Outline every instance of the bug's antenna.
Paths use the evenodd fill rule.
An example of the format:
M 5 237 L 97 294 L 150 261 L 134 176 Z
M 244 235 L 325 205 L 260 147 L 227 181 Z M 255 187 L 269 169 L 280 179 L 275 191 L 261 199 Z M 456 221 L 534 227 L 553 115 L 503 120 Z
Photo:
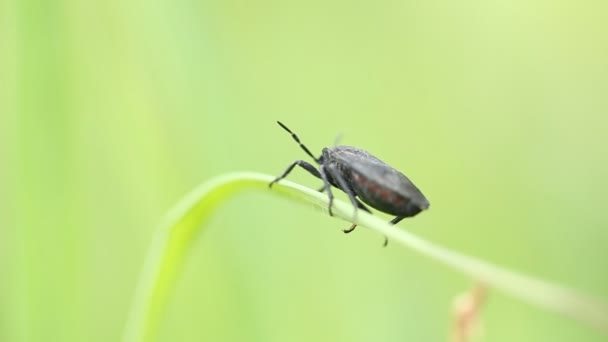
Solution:
M 343 135 L 342 133 L 338 133 L 335 138 L 334 141 L 333 146 L 337 146 L 339 144 L 342 139 Z
M 285 130 L 289 133 L 290 133 L 292 137 L 299 145 L 309 156 L 315 160 L 315 162 L 320 163 L 319 159 L 316 158 L 308 149 L 304 144 L 302 144 L 297 135 L 294 133 L 287 127 L 282 123 L 279 121 L 276 122 Z

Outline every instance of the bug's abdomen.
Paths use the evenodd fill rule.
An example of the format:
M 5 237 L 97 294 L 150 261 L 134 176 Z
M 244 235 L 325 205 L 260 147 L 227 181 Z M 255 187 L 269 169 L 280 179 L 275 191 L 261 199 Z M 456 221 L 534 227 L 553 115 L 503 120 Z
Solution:
M 376 209 L 392 215 L 408 217 L 416 215 L 423 209 L 418 206 L 410 199 L 391 189 L 381 185 L 377 182 L 354 171 L 351 171 L 351 186 L 357 195 L 362 201 Z

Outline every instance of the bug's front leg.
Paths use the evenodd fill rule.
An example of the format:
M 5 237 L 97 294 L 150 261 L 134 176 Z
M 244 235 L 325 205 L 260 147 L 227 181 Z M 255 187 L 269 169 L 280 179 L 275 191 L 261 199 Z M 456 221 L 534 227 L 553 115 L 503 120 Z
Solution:
M 296 165 L 301 167 L 316 177 L 322 179 L 321 175 L 317 169 L 314 166 L 307 162 L 302 160 L 298 160 L 289 165 L 288 167 L 282 174 L 269 183 L 269 187 L 273 187 L 271 186 L 287 176 L 293 169 Z
M 322 163 L 319 168 L 319 172 L 322 180 L 323 180 L 324 184 L 324 190 L 328 192 L 327 193 L 329 201 L 328 209 L 330 217 L 331 216 L 333 216 L 332 208 L 334 196 L 331 190 L 331 185 L 327 177 L 326 170 L 325 172 L 325 167 Z

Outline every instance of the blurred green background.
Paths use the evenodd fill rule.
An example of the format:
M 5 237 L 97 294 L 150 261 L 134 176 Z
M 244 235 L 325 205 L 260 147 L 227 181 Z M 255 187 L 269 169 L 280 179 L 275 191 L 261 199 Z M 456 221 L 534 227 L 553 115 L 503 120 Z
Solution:
M 290 126 L 315 153 L 343 133 L 343 144 L 363 147 L 408 175 L 430 199 L 431 209 L 399 225 L 437 243 L 608 299 L 608 220 L 604 211 L 608 186 L 608 30 L 606 1 L 329 1 L 73 1 L 0 0 L 0 341 L 119 341 L 135 284 L 156 225 L 174 203 L 201 182 L 226 172 L 246 169 L 277 175 L 291 162 L 306 156 L 274 120 L 280 120 Z M 470 286 L 471 280 L 394 244 L 382 249 L 382 237 L 362 228 L 345 237 L 344 223 L 267 193 L 247 193 L 221 208 L 191 254 L 159 332 L 162 341 L 445 341 L 449 335 L 451 300 Z M 605 337 L 579 324 L 513 300 L 492 292 L 483 314 L 487 341 L 606 341 Z M 297 169 L 289 178 L 315 188 L 321 183 Z

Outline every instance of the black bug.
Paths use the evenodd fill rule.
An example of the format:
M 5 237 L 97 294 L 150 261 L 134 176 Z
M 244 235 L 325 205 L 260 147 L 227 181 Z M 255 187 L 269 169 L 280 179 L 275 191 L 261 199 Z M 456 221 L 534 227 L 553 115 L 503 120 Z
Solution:
M 429 202 L 418 188 L 404 175 L 364 150 L 349 146 L 338 146 L 323 148 L 321 156 L 316 158 L 291 130 L 277 120 L 280 126 L 287 131 L 305 152 L 319 165 L 318 169 L 306 161 L 298 160 L 294 162 L 279 176 L 270 183 L 269 187 L 287 176 L 295 166 L 299 166 L 323 181 L 323 188 L 319 191 L 326 191 L 329 199 L 329 212 L 332 216 L 333 194 L 330 187 L 333 186 L 345 192 L 348 196 L 354 207 L 370 212 L 363 202 L 376 209 L 396 217 L 388 223 L 395 224 L 405 218 L 414 216 L 429 207 Z M 350 228 L 344 230 L 345 234 L 351 232 L 357 226 L 353 224 Z

